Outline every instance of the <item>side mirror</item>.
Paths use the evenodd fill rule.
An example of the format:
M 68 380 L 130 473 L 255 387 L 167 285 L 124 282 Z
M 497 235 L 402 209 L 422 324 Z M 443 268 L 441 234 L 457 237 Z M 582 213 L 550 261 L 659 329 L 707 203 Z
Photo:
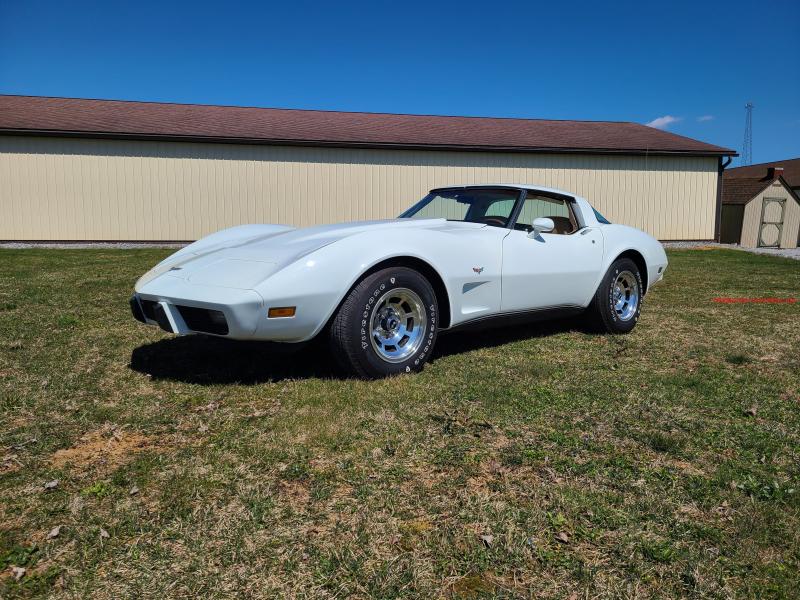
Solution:
M 529 237 L 535 237 L 543 232 L 548 232 L 552 231 L 556 227 L 552 219 L 545 217 L 539 217 L 533 220 L 532 226 L 532 230 L 529 234 Z

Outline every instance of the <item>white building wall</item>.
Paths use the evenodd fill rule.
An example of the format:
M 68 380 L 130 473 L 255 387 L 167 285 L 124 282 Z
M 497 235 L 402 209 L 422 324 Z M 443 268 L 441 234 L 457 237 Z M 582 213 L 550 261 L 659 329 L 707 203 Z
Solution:
M 6 136 L 0 136 L 0 240 L 193 240 L 216 230 L 243 223 L 282 223 L 300 226 L 349 220 L 394 217 L 434 187 L 455 184 L 494 183 L 533 183 L 560 188 L 585 196 L 610 220 L 639 227 L 662 239 L 713 239 L 717 185 L 717 158 L 711 157 L 539 154 L 358 149 Z

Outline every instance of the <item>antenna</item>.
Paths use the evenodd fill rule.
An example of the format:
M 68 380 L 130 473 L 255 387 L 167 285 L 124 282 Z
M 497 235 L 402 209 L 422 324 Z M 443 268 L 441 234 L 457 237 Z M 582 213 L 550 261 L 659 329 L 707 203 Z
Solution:
M 746 116 L 743 149 L 741 159 L 741 165 L 748 165 L 752 164 L 752 113 L 754 106 L 753 102 L 748 102 L 745 104 Z

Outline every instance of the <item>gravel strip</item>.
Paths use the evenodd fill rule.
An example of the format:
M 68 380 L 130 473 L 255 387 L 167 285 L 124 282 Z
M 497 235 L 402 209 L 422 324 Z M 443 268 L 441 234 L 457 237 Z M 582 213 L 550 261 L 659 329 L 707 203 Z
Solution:
M 796 260 L 800 260 L 800 248 L 784 249 L 760 248 L 753 249 L 744 249 L 747 251 L 758 254 L 762 254 L 774 256 L 778 256 L 787 258 L 791 258 Z

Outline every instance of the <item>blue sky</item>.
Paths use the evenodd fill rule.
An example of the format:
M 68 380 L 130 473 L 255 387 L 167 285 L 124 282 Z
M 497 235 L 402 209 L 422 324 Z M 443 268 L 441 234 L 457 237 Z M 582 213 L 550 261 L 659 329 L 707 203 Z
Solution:
M 676 133 L 741 150 L 746 100 L 754 102 L 754 162 L 800 156 L 800 1 L 724 2 L 505 2 L 289 2 L 101 2 L 0 0 L 0 93 L 360 111 L 654 122 Z

